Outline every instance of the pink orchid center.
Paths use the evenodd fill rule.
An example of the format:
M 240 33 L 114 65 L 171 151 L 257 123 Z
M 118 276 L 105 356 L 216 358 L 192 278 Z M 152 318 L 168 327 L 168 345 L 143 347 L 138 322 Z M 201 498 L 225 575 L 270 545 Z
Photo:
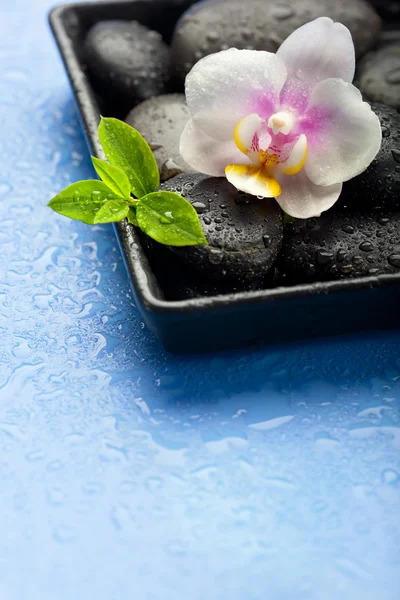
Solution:
M 242 190 L 260 197 L 275 197 L 280 195 L 281 189 L 278 179 L 279 175 L 294 175 L 302 169 L 306 161 L 308 147 L 306 134 L 293 134 L 292 132 L 296 124 L 296 117 L 292 112 L 286 111 L 274 113 L 267 121 L 255 113 L 244 118 L 236 125 L 234 133 L 234 140 L 239 150 L 250 159 L 251 164 L 244 164 L 228 165 L 225 170 L 228 180 Z

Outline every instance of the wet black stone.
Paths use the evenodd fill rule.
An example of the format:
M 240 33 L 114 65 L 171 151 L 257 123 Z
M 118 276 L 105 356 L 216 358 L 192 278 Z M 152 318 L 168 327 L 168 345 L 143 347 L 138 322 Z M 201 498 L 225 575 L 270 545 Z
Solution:
M 400 170 L 397 158 L 400 154 L 400 115 L 392 108 L 380 104 L 372 103 L 372 108 L 380 118 L 381 124 L 390 134 L 382 138 L 382 143 L 379 153 L 366 171 L 344 184 L 342 193 L 337 205 L 361 210 L 375 208 L 380 206 L 388 208 L 400 208 Z
M 120 96 L 132 105 L 156 95 L 164 93 L 169 79 L 169 50 L 159 33 L 148 29 L 135 21 L 102 21 L 91 28 L 84 43 L 84 59 L 90 72 L 94 78 L 95 87 L 106 97 L 120 103 Z
M 189 9 L 178 23 L 173 37 L 171 49 L 171 66 L 174 77 L 182 81 L 195 63 L 202 57 L 231 47 L 264 50 L 275 52 L 284 40 L 298 27 L 320 16 L 327 16 L 346 25 L 352 33 L 358 58 L 362 56 L 369 50 L 375 47 L 380 35 L 381 23 L 380 19 L 372 7 L 363 0 L 286 0 L 278 1 L 256 0 L 209 0 L 205 2 L 200 2 Z
M 399 0 L 369 0 L 370 4 L 372 4 L 379 15 L 387 22 L 392 26 L 395 22 L 400 23 L 400 4 Z
M 358 66 L 355 84 L 359 87 L 364 96 L 372 101 L 382 103 L 397 109 L 397 111 L 400 107 L 400 45 L 396 44 L 383 47 L 377 51 L 367 54 Z M 388 135 L 386 131 L 383 131 L 384 136 Z
M 149 248 L 153 253 L 155 248 L 168 269 L 179 269 L 195 280 L 201 278 L 228 289 L 252 289 L 255 281 L 259 287 L 266 275 L 274 264 L 282 243 L 283 223 L 283 214 L 276 202 L 272 199 L 259 200 L 238 192 L 228 181 L 222 178 L 211 178 L 198 174 L 180 175 L 163 184 L 160 189 L 181 193 L 194 206 L 200 202 L 208 208 L 200 210 L 199 218 L 209 245 L 180 248 L 162 246 L 151 241 Z M 215 198 L 216 202 L 208 203 L 210 197 Z M 240 195 L 240 204 L 234 201 Z M 222 218 L 222 211 L 229 216 Z M 249 200 L 248 205 L 242 200 Z
M 295 220 L 292 224 L 285 227 L 282 249 L 276 264 L 279 272 L 277 283 L 285 285 L 342 279 L 390 273 L 400 273 L 400 211 L 387 211 L 383 209 L 360 211 L 334 207 L 316 219 L 316 225 L 311 231 L 307 226 L 307 220 Z M 351 221 L 354 231 L 350 236 L 344 232 L 345 227 Z M 394 234 L 388 234 L 387 225 L 382 226 L 383 219 L 393 228 Z M 308 269 L 310 264 L 314 266 L 313 270 Z M 385 234 L 381 237 L 382 228 Z
M 125 119 L 127 123 L 138 130 L 149 144 L 152 149 L 160 171 L 161 181 L 165 181 L 176 175 L 184 172 L 189 173 L 194 171 L 183 160 L 179 151 L 179 143 L 182 132 L 190 117 L 184 94 L 167 94 L 152 98 L 133 108 Z

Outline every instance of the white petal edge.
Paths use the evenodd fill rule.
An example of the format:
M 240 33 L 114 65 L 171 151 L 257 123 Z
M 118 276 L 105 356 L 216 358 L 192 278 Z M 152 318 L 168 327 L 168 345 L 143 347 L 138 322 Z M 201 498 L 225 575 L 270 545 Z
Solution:
M 206 134 L 190 119 L 182 133 L 180 140 L 180 153 L 185 162 L 196 171 L 206 174 L 210 176 L 221 177 L 225 176 L 225 168 L 228 164 L 235 163 L 250 163 L 250 161 L 237 147 L 233 139 L 226 142 L 217 141 Z
M 326 187 L 322 186 L 316 186 L 307 176 L 304 169 L 295 175 L 276 175 L 282 190 L 280 195 L 276 199 L 282 209 L 289 215 L 295 218 L 302 219 L 312 218 L 318 216 L 333 206 L 339 197 L 342 189 L 342 183 Z
M 233 138 L 233 132 L 238 122 L 243 118 L 252 113 L 258 113 L 264 118 L 269 117 L 279 106 L 279 96 L 287 76 L 285 64 L 275 54 L 264 51 L 242 50 L 232 48 L 205 57 L 196 63 L 186 78 L 185 89 L 187 103 L 192 116 L 200 127 L 209 135 L 222 141 L 226 141 Z M 267 114 L 261 114 L 260 109 L 264 110 Z
M 354 45 L 351 34 L 347 27 L 327 17 L 320 17 L 304 25 L 293 32 L 282 44 L 277 52 L 277 56 L 285 62 L 289 75 L 314 85 L 320 81 L 330 78 L 340 78 L 348 82 L 353 82 L 355 70 L 355 54 Z
M 316 184 L 325 186 L 347 181 L 365 171 L 379 151 L 382 139 L 381 125 L 378 117 L 372 110 L 369 104 L 363 101 L 360 91 L 351 84 L 337 79 L 331 79 L 320 83 L 315 87 L 312 93 L 309 106 L 303 118 L 305 123 L 312 127 L 314 132 L 307 134 L 309 149 L 306 163 L 304 167 L 310 179 Z

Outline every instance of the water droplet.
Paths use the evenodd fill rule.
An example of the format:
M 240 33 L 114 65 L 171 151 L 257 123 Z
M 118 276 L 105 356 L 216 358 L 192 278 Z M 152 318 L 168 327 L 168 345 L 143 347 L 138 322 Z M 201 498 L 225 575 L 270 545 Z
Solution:
M 203 223 L 206 225 L 210 225 L 211 223 L 211 219 L 208 217 L 204 217 L 203 219 Z
M 382 137 L 385 138 L 389 137 L 390 135 L 390 129 L 386 126 L 382 125 Z
M 400 254 L 391 254 L 388 258 L 388 262 L 389 262 L 391 266 L 395 267 L 400 269 Z
M 316 259 L 318 264 L 322 266 L 327 264 L 332 261 L 333 257 L 333 253 L 322 250 L 318 250 L 316 253 Z
M 353 264 L 358 265 L 362 263 L 363 263 L 363 257 L 359 255 L 354 255 L 352 258 L 352 260 Z
M 262 236 L 263 243 L 266 248 L 269 248 L 272 242 L 271 236 L 266 234 Z
M 306 269 L 306 277 L 311 278 L 309 277 L 313 277 L 316 273 L 316 268 L 314 264 L 309 264 Z
M 315 219 L 308 219 L 306 223 L 306 227 L 309 229 L 314 229 L 316 227 L 316 223 Z
M 294 12 L 292 8 L 286 5 L 280 5 L 278 4 L 272 8 L 272 16 L 278 20 L 284 20 L 289 18 L 293 16 Z
M 367 241 L 363 241 L 359 246 L 359 249 L 364 252 L 371 252 L 375 249 L 374 248 L 371 242 Z
M 208 41 L 212 43 L 218 41 L 219 37 L 219 36 L 218 32 L 214 31 L 211 31 L 207 33 L 206 38 Z
M 392 149 L 392 153 L 394 160 L 398 163 L 400 163 L 400 150 L 398 149 Z
M 341 272 L 344 274 L 349 274 L 354 270 L 352 265 L 348 264 L 347 265 L 343 265 L 341 268 Z
M 202 202 L 197 201 L 192 204 L 192 205 L 196 210 L 198 214 L 202 214 L 206 208 L 206 205 Z
M 386 469 L 382 472 L 381 477 L 381 479 L 383 483 L 390 484 L 395 484 L 399 482 L 400 482 L 400 476 L 398 472 L 392 469 Z
M 385 217 L 381 217 L 378 219 L 378 223 L 381 225 L 387 225 L 388 221 L 389 223 L 389 218 Z
M 386 73 L 384 77 L 387 83 L 392 84 L 400 84 L 400 68 L 396 68 Z
M 339 249 L 336 256 L 338 262 L 343 262 L 348 259 L 348 255 L 343 249 Z
M 160 223 L 165 224 L 170 224 L 174 222 L 174 218 L 171 212 L 172 211 L 166 211 L 159 219 Z
M 354 234 L 355 232 L 355 228 L 352 226 L 348 224 L 344 224 L 342 227 L 342 231 L 349 234 Z

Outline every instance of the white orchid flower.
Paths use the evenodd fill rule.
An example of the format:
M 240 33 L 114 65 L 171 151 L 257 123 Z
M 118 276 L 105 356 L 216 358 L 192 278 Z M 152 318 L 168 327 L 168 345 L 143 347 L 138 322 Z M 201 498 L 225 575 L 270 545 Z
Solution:
M 237 189 L 259 197 L 275 197 L 283 210 L 292 217 L 307 218 L 319 215 L 333 205 L 341 194 L 342 183 L 362 173 L 369 165 L 379 151 L 382 134 L 379 120 L 368 104 L 362 101 L 361 93 L 352 84 L 355 68 L 355 52 L 351 34 L 345 26 L 324 16 L 297 29 L 281 46 L 276 54 L 260 51 L 231 49 L 207 56 L 196 64 L 186 78 L 186 96 L 191 118 L 183 132 L 180 143 L 181 156 L 195 170 L 211 176 L 225 176 Z

